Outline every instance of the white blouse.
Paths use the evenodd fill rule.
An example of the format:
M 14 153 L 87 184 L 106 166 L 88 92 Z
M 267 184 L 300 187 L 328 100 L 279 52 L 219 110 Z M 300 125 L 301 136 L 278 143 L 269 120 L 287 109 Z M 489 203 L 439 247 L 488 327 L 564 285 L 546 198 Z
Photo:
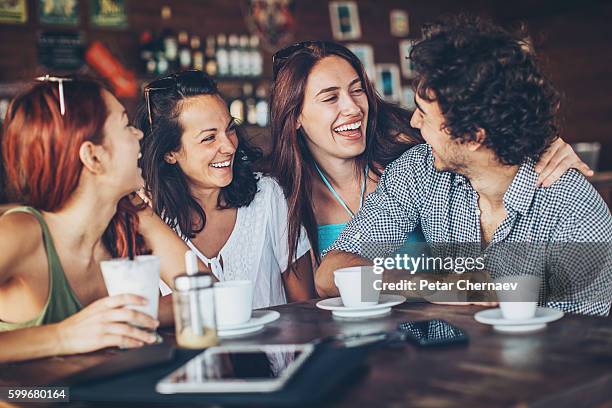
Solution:
M 288 207 L 282 189 L 274 178 L 259 174 L 258 190 L 253 200 L 249 205 L 238 208 L 235 226 L 228 239 L 215 258 L 207 258 L 189 239 L 185 238 L 177 226 L 176 231 L 204 264 L 210 267 L 214 275 L 221 281 L 249 279 L 254 283 L 253 308 L 260 308 L 287 303 L 281 274 L 288 268 L 288 244 L 287 240 L 288 218 Z M 294 262 L 309 251 L 311 247 L 304 228 L 302 227 Z

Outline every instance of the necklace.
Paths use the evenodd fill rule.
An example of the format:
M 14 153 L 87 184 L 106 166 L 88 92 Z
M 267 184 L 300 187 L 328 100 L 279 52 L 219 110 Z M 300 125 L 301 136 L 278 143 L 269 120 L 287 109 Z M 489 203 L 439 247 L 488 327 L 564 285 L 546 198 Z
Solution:
M 335 190 L 322 171 L 319 167 L 315 161 L 315 167 L 322 179 L 325 184 L 334 197 L 343 207 L 353 218 L 354 214 L 351 210 L 346 203 Z M 360 209 L 363 203 L 363 198 L 365 190 L 366 184 L 367 175 L 368 175 L 369 166 L 366 164 L 364 172 L 364 177 L 362 181 L 359 207 Z

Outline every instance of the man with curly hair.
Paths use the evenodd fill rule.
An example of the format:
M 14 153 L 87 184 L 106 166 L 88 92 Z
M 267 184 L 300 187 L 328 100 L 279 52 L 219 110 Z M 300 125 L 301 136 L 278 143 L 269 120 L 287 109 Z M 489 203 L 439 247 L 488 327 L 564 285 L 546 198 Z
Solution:
M 414 46 L 410 56 L 417 72 L 416 107 L 410 124 L 419 131 L 427 144 L 417 145 L 387 167 L 375 192 L 369 195 L 362 209 L 348 225 L 324 258 L 316 274 L 317 289 L 321 295 L 337 295 L 332 272 L 341 267 L 371 264 L 370 259 L 388 255 L 400 246 L 409 232 L 420 225 L 428 243 L 463 243 L 476 256 L 491 257 L 486 268 L 493 279 L 520 274 L 536 275 L 541 279 L 539 303 L 574 313 L 605 315 L 609 314 L 612 292 L 612 217 L 604 201 L 583 176 L 571 169 L 549 188 L 538 186 L 535 163 L 557 135 L 558 94 L 537 66 L 535 56 L 520 38 L 489 22 L 474 17 L 462 16 L 448 19 L 427 29 L 423 40 Z

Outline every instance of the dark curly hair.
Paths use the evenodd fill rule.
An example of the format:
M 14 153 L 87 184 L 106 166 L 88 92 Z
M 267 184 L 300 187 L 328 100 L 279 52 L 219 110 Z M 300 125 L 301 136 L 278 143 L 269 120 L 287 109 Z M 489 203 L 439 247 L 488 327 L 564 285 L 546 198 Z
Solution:
M 143 131 L 141 167 L 146 184 L 146 189 L 153 201 L 155 212 L 166 220 L 173 229 L 178 225 L 184 237 L 192 238 L 204 229 L 206 221 L 206 215 L 203 209 L 192 195 L 185 175 L 180 166 L 167 163 L 164 159 L 166 153 L 180 150 L 181 144 L 181 137 L 184 131 L 179 120 L 181 101 L 191 97 L 202 95 L 219 95 L 215 81 L 202 71 L 184 71 L 151 82 L 145 89 L 148 94 L 138 108 L 136 119 L 136 126 Z M 237 126 L 238 146 L 233 166 L 233 179 L 229 185 L 221 189 L 217 204 L 219 208 L 236 208 L 249 205 L 253 200 L 257 191 L 257 177 L 252 168 L 252 163 L 261 157 L 261 152 L 247 142 L 244 130 Z
M 482 128 L 485 132 L 484 145 L 492 149 L 501 163 L 509 165 L 521 164 L 526 158 L 538 159 L 540 155 L 556 137 L 558 131 L 557 114 L 559 107 L 559 95 L 538 67 L 535 55 L 526 45 L 524 34 L 514 35 L 486 20 L 468 15 L 447 17 L 425 27 L 423 40 L 415 44 L 410 54 L 416 72 L 417 94 L 426 101 L 437 101 L 451 137 L 465 141 L 475 140 L 477 131 Z

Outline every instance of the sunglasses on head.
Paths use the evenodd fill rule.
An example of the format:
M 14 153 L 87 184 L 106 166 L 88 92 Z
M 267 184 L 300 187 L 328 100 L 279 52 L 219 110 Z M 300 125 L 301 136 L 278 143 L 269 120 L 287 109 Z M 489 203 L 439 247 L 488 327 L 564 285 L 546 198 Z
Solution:
M 150 94 L 153 91 L 167 90 L 176 88 L 178 81 L 189 75 L 199 74 L 201 75 L 203 71 L 195 70 L 187 70 L 180 72 L 171 74 L 165 77 L 156 80 L 148 84 L 144 89 L 144 95 L 147 107 L 148 120 L 151 132 L 153 129 L 152 111 L 151 107 Z
M 288 46 L 279 50 L 272 56 L 273 72 L 273 80 L 275 80 L 280 70 L 284 65 L 287 60 L 295 54 L 303 50 L 313 46 L 319 46 L 323 43 L 320 41 L 303 41 Z
M 47 75 L 35 78 L 38 82 L 54 82 L 58 84 L 60 112 L 63 117 L 65 113 L 65 103 L 63 82 L 72 81 L 74 80 L 71 78 L 67 78 L 51 76 L 47 74 Z

